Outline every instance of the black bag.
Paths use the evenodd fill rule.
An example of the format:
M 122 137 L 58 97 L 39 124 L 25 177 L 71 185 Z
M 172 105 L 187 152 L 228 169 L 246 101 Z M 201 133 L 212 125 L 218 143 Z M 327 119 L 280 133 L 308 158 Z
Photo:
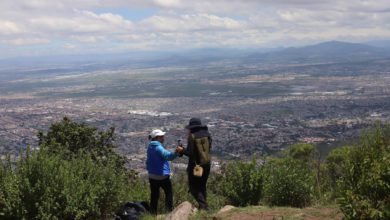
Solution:
M 127 202 L 127 203 L 123 205 L 123 206 L 116 214 L 116 216 L 115 220 L 139 220 L 141 216 L 141 215 L 145 214 L 149 212 L 149 206 L 147 202 Z

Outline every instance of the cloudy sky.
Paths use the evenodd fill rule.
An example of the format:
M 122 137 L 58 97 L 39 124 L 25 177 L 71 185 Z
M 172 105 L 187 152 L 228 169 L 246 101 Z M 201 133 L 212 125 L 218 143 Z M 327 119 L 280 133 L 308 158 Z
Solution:
M 142 50 L 175 50 L 195 48 L 225 47 L 232 48 L 250 48 L 301 45 L 330 40 L 340 40 L 358 42 L 379 39 L 390 39 L 390 0 L 385 0 L 0 0 L 0 58 L 6 57 L 63 54 L 113 53 Z

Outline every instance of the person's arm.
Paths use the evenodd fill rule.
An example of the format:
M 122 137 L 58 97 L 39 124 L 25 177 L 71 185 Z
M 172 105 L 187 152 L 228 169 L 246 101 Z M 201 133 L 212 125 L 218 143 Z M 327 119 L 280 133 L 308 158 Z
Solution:
M 191 157 L 193 155 L 194 143 L 192 136 L 189 136 L 187 143 L 187 148 L 185 148 L 183 154 L 187 156 L 187 157 Z
M 164 147 L 160 145 L 156 147 L 156 150 L 164 160 L 170 161 L 175 159 L 178 155 L 175 153 L 169 151 L 164 148 Z

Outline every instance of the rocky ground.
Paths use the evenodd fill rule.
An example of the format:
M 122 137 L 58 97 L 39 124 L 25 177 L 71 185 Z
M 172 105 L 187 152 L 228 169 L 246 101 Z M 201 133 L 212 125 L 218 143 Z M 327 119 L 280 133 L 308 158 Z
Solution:
M 229 211 L 218 214 L 211 219 L 221 219 L 236 220 L 256 220 L 260 219 L 269 220 L 286 220 L 290 219 L 299 220 L 321 220 L 342 219 L 342 213 L 338 208 L 334 207 L 311 207 L 300 209 L 296 208 L 282 207 L 273 207 L 273 208 L 261 206 L 254 206 L 256 207 L 236 208 Z
M 227 205 L 217 212 L 209 212 L 199 211 L 192 205 L 188 202 L 184 202 L 177 207 L 173 212 L 166 215 L 160 215 L 156 218 L 149 216 L 144 216 L 143 220 L 155 219 L 168 220 L 208 220 L 206 219 L 215 220 L 324 220 L 343 219 L 343 215 L 337 206 L 308 207 L 304 208 L 280 207 L 252 206 L 240 208 Z

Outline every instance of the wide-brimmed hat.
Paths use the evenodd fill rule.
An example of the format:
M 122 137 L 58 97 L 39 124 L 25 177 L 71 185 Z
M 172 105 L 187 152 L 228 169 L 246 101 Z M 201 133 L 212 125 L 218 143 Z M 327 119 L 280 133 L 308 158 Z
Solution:
M 149 134 L 151 138 L 154 138 L 158 136 L 164 136 L 165 134 L 166 133 L 161 130 L 157 129 L 155 130 L 154 130 Z
M 207 125 L 202 124 L 201 120 L 198 118 L 191 118 L 188 125 L 184 128 L 189 129 L 200 127 L 204 127 Z

